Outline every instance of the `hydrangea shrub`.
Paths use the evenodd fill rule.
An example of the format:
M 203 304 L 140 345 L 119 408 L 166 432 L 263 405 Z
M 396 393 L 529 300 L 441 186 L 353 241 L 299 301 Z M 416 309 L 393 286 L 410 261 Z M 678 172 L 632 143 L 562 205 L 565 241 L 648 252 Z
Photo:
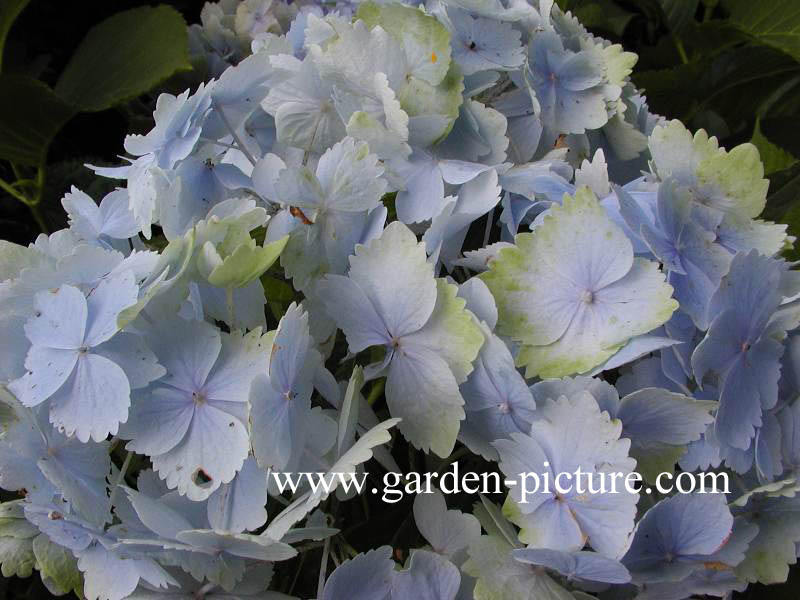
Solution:
M 420 6 L 394 2 L 331 5 L 262 0 L 208 2 L 189 34 L 198 85 L 180 94 L 159 96 L 149 133 L 125 137 L 122 166 L 90 166 L 100 177 L 117 179 L 118 189 L 97 201 L 75 187 L 61 200 L 70 225 L 25 247 L 0 241 L 0 486 L 21 498 L 0 504 L 0 561 L 3 575 L 27 577 L 36 569 L 51 592 L 104 600 L 176 598 L 290 598 L 295 585 L 276 575 L 288 560 L 320 600 L 433 598 L 441 600 L 568 600 L 601 597 L 678 600 L 785 581 L 800 549 L 800 334 L 800 278 L 781 254 L 795 242 L 783 225 L 762 220 L 768 185 L 757 149 L 751 144 L 722 149 L 715 138 L 649 112 L 644 93 L 629 81 L 637 56 L 593 35 L 550 0 L 435 0 Z M 730 475 L 730 493 L 525 493 L 511 485 L 503 494 L 475 496 L 471 511 L 457 510 L 441 492 L 416 495 L 406 517 L 422 541 L 407 554 L 386 546 L 353 549 L 339 507 L 358 500 L 337 474 L 400 472 L 393 447 L 406 446 L 440 470 L 461 457 L 511 480 L 527 473 L 552 476 L 580 467 L 592 482 L 609 472 L 641 473 L 647 486 L 663 472 L 715 472 Z M 280 491 L 275 475 L 320 472 L 331 486 Z

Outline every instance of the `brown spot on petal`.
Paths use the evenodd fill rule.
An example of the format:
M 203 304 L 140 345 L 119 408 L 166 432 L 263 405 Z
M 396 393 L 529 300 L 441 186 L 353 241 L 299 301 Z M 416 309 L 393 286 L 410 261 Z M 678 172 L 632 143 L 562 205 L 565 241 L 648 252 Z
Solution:
M 289 211 L 292 216 L 301 220 L 304 224 L 308 225 L 312 225 L 315 223 L 308 218 L 299 207 L 290 206 Z
M 733 569 L 728 565 L 721 562 L 715 561 L 710 562 L 704 562 L 703 564 L 705 568 L 716 571 L 728 571 Z

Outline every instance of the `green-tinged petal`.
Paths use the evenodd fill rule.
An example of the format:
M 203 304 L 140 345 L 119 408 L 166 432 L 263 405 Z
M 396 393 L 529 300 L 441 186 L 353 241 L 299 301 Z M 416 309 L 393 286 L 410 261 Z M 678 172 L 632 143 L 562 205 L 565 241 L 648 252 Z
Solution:
M 474 600 L 574 600 L 572 595 L 541 570 L 533 569 L 528 565 L 516 561 L 511 554 L 513 547 L 504 540 L 498 537 L 483 535 L 468 547 L 469 560 L 461 567 L 465 572 L 478 580 L 474 590 Z
M 744 143 L 728 151 L 720 147 L 716 138 L 710 136 L 702 129 L 692 135 L 680 121 L 674 120 L 656 127 L 650 137 L 649 145 L 655 169 L 661 180 L 672 176 L 682 185 L 690 187 L 697 201 L 722 211 L 745 217 L 753 218 L 759 215 L 765 206 L 769 180 L 764 179 L 764 170 L 757 147 L 750 143 Z
M 402 43 L 406 56 L 410 73 L 415 77 L 424 81 L 433 86 L 438 85 L 446 76 L 451 59 L 450 32 L 434 17 L 417 8 L 401 4 L 377 4 L 371 1 L 361 4 L 356 15 L 372 28 L 379 25 Z
M 237 247 L 232 254 L 223 260 L 221 264 L 215 267 L 209 275 L 208 280 L 212 285 L 227 288 L 236 288 L 244 286 L 264 273 L 277 259 L 288 242 L 289 237 L 285 236 L 280 239 L 261 246 L 256 245 L 255 240 Z
M 624 85 L 627 78 L 632 72 L 634 66 L 638 59 L 637 54 L 630 52 L 626 52 L 620 44 L 614 44 L 603 47 L 602 51 L 606 66 L 606 76 L 610 84 L 622 87 Z
M 382 157 L 406 156 L 409 152 L 409 148 L 403 137 L 399 135 L 380 122 L 376 116 L 360 109 L 352 114 L 346 126 L 347 134 L 357 139 L 367 142 L 370 148 Z M 387 87 L 385 94 L 387 101 L 382 104 L 388 119 L 403 120 L 404 115 L 407 123 L 407 117 L 394 97 L 393 93 Z
M 401 89 L 397 91 L 397 97 L 401 106 L 410 118 L 426 115 L 441 115 L 446 117 L 450 120 L 447 126 L 441 133 L 441 137 L 447 134 L 458 115 L 458 110 L 463 101 L 462 94 L 464 88 L 463 77 L 458 66 L 452 62 L 445 77 L 438 85 L 434 86 L 421 79 L 410 77 L 407 84 Z
M 0 572 L 5 577 L 27 577 L 31 575 L 36 561 L 33 551 L 32 543 L 34 538 L 38 535 L 38 529 L 26 520 L 22 511 L 22 501 L 14 501 L 0 504 Z
M 117 318 L 117 327 L 122 329 L 135 319 L 148 304 L 152 300 L 163 294 L 162 299 L 167 303 L 174 300 L 176 307 L 183 299 L 181 288 L 186 286 L 185 276 L 193 257 L 196 230 L 192 229 L 182 237 L 172 240 L 162 252 L 152 274 L 141 287 L 143 291 L 137 303 L 121 311 Z
M 24 578 L 31 575 L 35 562 L 35 557 L 33 553 L 31 539 L 21 539 L 9 537 L 0 537 L 0 572 L 5 577 L 10 577 L 15 576 Z
M 0 282 L 18 277 L 22 269 L 28 267 L 35 267 L 40 265 L 45 257 L 41 252 L 32 247 L 26 247 L 4 240 L 0 240 Z
M 460 421 L 464 419 L 463 400 L 456 381 L 446 361 L 433 350 L 420 346 L 414 348 L 412 354 L 406 354 L 400 349 L 396 351 L 392 360 L 386 385 L 386 399 L 391 414 L 402 419 L 398 426 L 399 430 L 414 446 L 442 457 L 449 456 L 454 447 L 460 426 Z
M 457 286 L 448 283 L 443 279 L 438 279 L 436 303 L 428 321 L 421 329 L 401 338 L 394 352 L 387 382 L 386 395 L 391 414 L 403 418 L 398 428 L 414 445 L 425 450 L 430 449 L 439 456 L 446 456 L 452 451 L 464 414 L 462 397 L 457 385 L 464 382 L 483 343 L 484 337 L 473 315 L 465 309 L 465 301 L 457 295 Z
M 315 173 L 306 167 L 298 169 L 288 168 L 281 171 L 276 186 L 279 197 L 285 204 L 321 211 L 338 211 L 355 212 L 373 209 L 378 206 L 386 188 L 386 182 L 381 177 L 383 169 L 378 163 L 377 157 L 371 153 L 367 144 L 348 137 L 338 142 L 321 156 Z
M 768 499 L 751 508 L 753 513 L 749 520 L 758 526 L 758 535 L 751 541 L 744 559 L 735 569 L 737 576 L 749 582 L 757 582 L 768 584 L 785 582 L 789 574 L 789 566 L 796 563 L 796 545 L 800 540 L 800 520 L 797 515 L 800 508 L 800 497 Z
M 659 475 L 663 473 L 673 474 L 675 469 L 675 465 L 687 451 L 687 445 L 671 445 L 659 443 L 652 443 L 647 445 L 631 447 L 631 456 L 636 459 L 637 465 L 637 470 L 642 476 L 645 482 L 655 484 Z
M 649 332 L 667 321 L 678 304 L 671 298 L 672 288 L 666 284 L 657 264 L 633 256 L 632 245 L 622 230 L 608 218 L 588 187 L 580 187 L 574 198 L 565 194 L 563 206 L 554 206 L 534 231 L 517 235 L 514 246 L 502 249 L 487 271 L 480 276 L 495 297 L 499 314 L 497 332 L 523 343 L 517 359 L 517 365 L 527 367 L 526 376 L 556 377 L 585 372 L 607 360 L 632 337 Z
M 48 580 L 51 591 L 53 586 L 64 595 L 74 590 L 80 596 L 83 589 L 82 579 L 77 566 L 77 560 L 69 550 L 50 541 L 46 534 L 41 534 L 33 539 L 32 548 L 43 580 Z
M 400 222 L 393 222 L 383 232 L 380 237 L 373 240 L 367 245 L 356 247 L 355 255 L 350 257 L 350 278 L 357 283 L 369 299 L 382 319 L 390 335 L 398 337 L 418 331 L 429 319 L 437 302 L 437 286 L 433 274 L 433 267 L 428 263 L 424 243 L 419 243 L 410 229 Z
M 604 287 L 621 279 L 630 269 L 633 262 L 632 246 L 624 233 L 609 220 L 588 188 L 582 187 L 573 199 L 565 195 L 564 206 L 555 206 L 534 232 L 518 234 L 515 239 L 515 246 L 501 250 L 488 271 L 481 276 L 496 299 L 499 313 L 498 332 L 526 344 L 544 345 L 557 341 L 564 333 L 575 315 L 585 291 Z
M 424 346 L 434 351 L 446 361 L 459 384 L 464 382 L 473 368 L 472 364 L 484 342 L 484 336 L 473 315 L 465 309 L 466 301 L 457 295 L 459 287 L 449 283 L 440 277 L 437 281 L 437 295 L 436 304 L 429 320 L 421 330 L 403 338 L 403 346 L 407 348 L 418 345 Z
M 543 378 L 558 377 L 578 373 L 583 373 L 604 362 L 613 355 L 631 338 L 651 331 L 666 322 L 678 307 L 678 303 L 672 298 L 672 287 L 665 283 L 664 277 L 657 264 L 640 258 L 635 258 L 633 267 L 624 278 L 595 294 L 595 304 L 603 305 L 598 311 L 592 311 L 582 307 L 570 324 L 565 334 L 553 344 L 540 346 L 524 345 L 517 358 L 517 365 L 527 367 L 526 374 L 529 378 L 535 374 Z

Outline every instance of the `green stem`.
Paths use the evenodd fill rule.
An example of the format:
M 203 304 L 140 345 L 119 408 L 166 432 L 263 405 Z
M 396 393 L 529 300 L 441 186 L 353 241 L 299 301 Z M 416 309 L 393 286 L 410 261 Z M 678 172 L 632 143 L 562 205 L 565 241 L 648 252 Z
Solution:
M 235 328 L 235 310 L 233 292 L 233 288 L 229 286 L 230 287 L 226 287 L 226 304 L 228 315 L 229 321 L 229 325 L 232 332 Z
M 41 201 L 44 189 L 45 177 L 45 170 L 43 166 L 39 166 L 37 171 L 36 182 L 36 193 L 32 203 L 38 205 Z
M 683 64 L 687 64 L 690 62 L 686 53 L 685 47 L 684 46 L 682 40 L 673 34 L 672 37 L 674 44 L 683 63 Z
M 413 473 L 416 472 L 416 449 L 413 445 L 409 443 L 408 448 L 409 473 Z
M 39 206 L 43 193 L 45 172 L 43 167 L 39 167 L 35 181 L 25 180 L 19 180 L 14 184 L 10 184 L 6 181 L 0 178 L 0 188 L 16 199 L 28 206 L 34 219 L 42 232 L 48 235 L 49 231 Z M 27 186 L 32 183 L 34 188 L 34 196 L 30 198 L 14 186 L 22 182 Z M 14 168 L 15 173 L 18 171 Z
M 113 486 L 110 492 L 109 502 L 113 505 L 116 493 L 119 486 L 124 480 L 125 474 L 129 467 L 132 458 L 134 453 L 132 451 L 128 451 L 125 459 L 123 463 L 117 476 Z
M 486 247 L 488 245 L 491 233 L 491 229 L 493 224 L 493 220 L 495 212 L 495 207 L 493 207 L 491 211 L 488 213 L 487 218 L 484 234 L 483 243 L 483 247 Z
M 367 398 L 368 405 L 372 406 L 376 401 L 384 392 L 386 379 L 385 378 L 381 378 L 374 383 L 371 388 L 369 394 Z
M 704 2 L 704 12 L 702 20 L 704 23 L 710 21 L 713 15 L 714 10 L 716 6 L 716 2 Z
M 221 106 L 215 103 L 215 108 L 221 120 L 230 133 L 235 143 L 237 144 L 238 148 L 251 164 L 255 165 L 257 161 L 253 155 L 249 151 L 227 118 Z
M 441 475 L 449 466 L 457 461 L 468 453 L 466 446 L 462 446 L 462 447 L 455 451 L 438 467 L 436 471 L 437 475 Z
M 212 582 L 208 582 L 199 589 L 194 593 L 195 597 L 199 600 L 205 600 L 207 594 L 214 590 L 217 586 L 217 584 Z
M 303 566 L 307 555 L 306 553 L 301 553 L 298 563 L 298 567 L 293 578 L 290 586 L 288 590 L 288 594 L 291 595 L 296 585 Z
M 20 169 L 15 163 L 11 162 L 11 167 L 13 172 L 15 176 L 18 181 L 24 179 L 22 175 L 22 173 Z
M 28 205 L 30 202 L 27 197 L 3 179 L 0 179 L 0 189 L 2 189 L 15 198 L 21 202 Z
M 330 537 L 325 539 L 321 561 L 319 575 L 317 593 L 317 598 L 322 598 L 322 594 L 326 580 L 327 566 L 330 547 Z

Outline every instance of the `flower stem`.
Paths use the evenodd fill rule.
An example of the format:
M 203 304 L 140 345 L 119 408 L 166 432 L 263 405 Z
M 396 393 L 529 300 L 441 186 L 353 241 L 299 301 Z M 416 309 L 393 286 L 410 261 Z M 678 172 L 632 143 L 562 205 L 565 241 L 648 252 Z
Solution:
M 129 466 L 134 453 L 132 451 L 128 451 L 125 459 L 122 465 L 116 478 L 113 486 L 110 492 L 109 502 L 113 506 L 114 501 L 117 490 L 119 486 L 124 480 L 125 474 Z
M 217 110 L 221 120 L 231 134 L 239 149 L 253 166 L 256 164 L 256 160 L 246 147 L 227 118 L 221 106 L 215 103 L 215 109 Z
M 330 548 L 330 537 L 325 539 L 321 561 L 318 584 L 317 594 L 317 598 L 322 598 L 323 591 L 325 583 L 327 570 L 327 565 Z

